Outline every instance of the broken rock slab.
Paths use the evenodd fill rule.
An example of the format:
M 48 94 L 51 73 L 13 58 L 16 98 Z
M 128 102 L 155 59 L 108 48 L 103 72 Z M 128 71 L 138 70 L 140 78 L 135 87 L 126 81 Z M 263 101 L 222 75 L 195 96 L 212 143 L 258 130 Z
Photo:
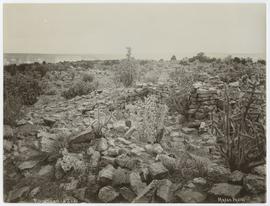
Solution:
M 113 176 L 115 169 L 112 165 L 108 164 L 110 165 L 108 165 L 99 172 L 98 179 L 99 182 L 104 185 L 109 184 L 112 182 Z
M 243 181 L 244 175 L 245 174 L 240 171 L 236 170 L 234 171 L 233 171 L 229 177 L 229 182 L 233 183 L 234 184 L 239 184 L 241 185 Z
M 153 198 L 154 199 L 156 191 L 159 185 L 159 181 L 161 180 L 153 180 L 148 186 L 143 189 L 140 193 L 132 202 L 133 203 L 148 203 L 152 202 Z
M 129 177 L 129 181 L 132 189 L 135 193 L 137 195 L 139 195 L 147 185 L 145 185 L 147 184 L 142 182 L 140 174 L 136 172 L 131 172 Z
M 153 179 L 162 179 L 168 175 L 168 170 L 163 166 L 162 162 L 154 162 L 156 163 L 152 163 L 149 167 L 149 170 L 150 174 Z
M 129 174 L 130 172 L 128 170 L 120 168 L 119 166 L 114 172 L 113 177 L 113 182 L 112 180 L 113 185 L 128 185 L 130 181 L 129 180 Z
M 119 195 L 119 194 L 113 187 L 109 186 L 106 186 L 104 187 L 99 190 L 98 197 L 102 202 L 106 203 L 111 202 L 116 199 Z
M 266 181 L 265 177 L 257 175 L 252 174 L 248 174 L 248 175 L 244 177 L 243 181 L 243 185 L 246 191 L 247 191 L 253 194 L 257 194 L 262 193 L 266 191 Z
M 206 195 L 200 192 L 187 190 L 183 190 L 185 191 L 180 191 L 176 192 L 175 196 L 176 195 L 179 198 L 181 202 L 186 203 L 203 203 L 206 198 Z
M 217 183 L 219 184 L 214 184 L 210 191 L 208 193 L 217 197 L 226 197 L 233 198 L 238 197 L 243 187 L 238 185 L 234 185 L 226 183 Z
M 171 201 L 172 197 L 172 190 L 171 192 L 172 183 L 171 181 L 167 179 L 163 179 L 162 181 L 161 179 L 159 186 L 157 190 L 157 193 L 156 193 L 158 197 L 160 197 L 163 201 L 167 203 Z
M 100 138 L 97 144 L 96 150 L 100 152 L 102 152 L 108 149 L 108 144 L 106 139 L 104 138 Z
M 132 190 L 127 187 L 121 187 L 119 191 L 122 197 L 128 201 L 129 202 L 131 202 L 135 199 L 136 195 Z

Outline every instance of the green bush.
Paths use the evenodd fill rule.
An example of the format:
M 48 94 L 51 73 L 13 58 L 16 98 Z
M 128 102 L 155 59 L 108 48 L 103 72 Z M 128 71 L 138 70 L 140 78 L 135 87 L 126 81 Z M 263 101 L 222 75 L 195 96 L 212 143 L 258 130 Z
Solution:
M 71 99 L 77 96 L 85 95 L 88 94 L 93 91 L 97 89 L 98 85 L 98 83 L 97 81 L 91 82 L 86 82 L 82 80 L 76 83 L 70 88 L 62 93 L 62 96 L 66 98 L 67 99 Z
M 92 74 L 86 73 L 84 74 L 83 75 L 83 79 L 81 79 L 85 82 L 93 82 L 94 78 L 94 76 Z

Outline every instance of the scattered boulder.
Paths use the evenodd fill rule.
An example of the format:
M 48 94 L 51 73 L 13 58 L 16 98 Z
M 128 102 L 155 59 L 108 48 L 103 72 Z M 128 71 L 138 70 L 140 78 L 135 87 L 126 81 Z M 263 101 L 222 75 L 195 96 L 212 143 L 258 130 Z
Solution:
M 44 166 L 39 170 L 38 175 L 41 176 L 51 177 L 54 173 L 54 166 L 50 165 L 45 165 L 47 166 Z
M 207 179 L 208 179 L 214 182 L 228 182 L 229 177 L 231 173 L 229 169 L 224 167 L 225 166 L 214 164 L 213 164 L 209 166 L 208 170 L 208 174 Z
M 52 127 L 56 122 L 56 120 L 52 118 L 48 117 L 43 117 L 43 120 L 46 126 Z
M 136 195 L 132 190 L 127 187 L 121 187 L 119 191 L 122 197 L 128 201 L 128 202 L 132 202 L 136 196 Z
M 129 170 L 123 169 L 119 167 L 120 168 L 118 168 L 114 171 L 113 178 L 113 185 L 125 185 L 129 184 L 129 173 L 131 172 L 127 171 Z
M 13 202 L 19 200 L 19 198 L 20 198 L 27 195 L 29 193 L 30 189 L 30 187 L 28 186 L 23 186 L 25 187 L 17 188 L 16 188 L 9 192 L 7 200 L 7 202 Z
M 112 182 L 113 176 L 115 169 L 112 165 L 108 164 L 110 165 L 108 165 L 99 172 L 98 179 L 99 182 L 104 185 L 109 184 Z
M 108 149 L 108 144 L 106 139 L 104 138 L 100 138 L 97 144 L 96 150 L 100 152 L 102 152 Z
M 25 161 L 18 165 L 18 168 L 21 170 L 30 169 L 37 165 L 39 162 L 39 160 L 27 160 L 29 161 Z
M 115 191 L 116 190 L 112 187 L 110 186 L 106 186 L 104 187 L 99 190 L 98 197 L 102 202 L 106 203 L 111 202 L 119 196 L 119 193 Z
M 172 198 L 172 194 L 171 189 L 172 183 L 171 181 L 167 179 L 164 179 L 160 181 L 160 184 L 157 190 L 157 193 L 156 193 L 158 197 L 160 197 L 163 201 L 167 203 L 170 202 L 171 198 Z
M 236 170 L 234 171 L 233 171 L 229 177 L 229 182 L 236 184 L 242 184 L 244 176 L 244 174 L 240 171 Z
M 252 173 L 255 174 L 262 176 L 266 176 L 266 165 L 262 165 L 258 166 L 252 169 Z
M 129 178 L 130 183 L 132 190 L 137 194 L 135 195 L 139 195 L 140 192 L 147 186 L 145 182 L 144 184 L 141 179 L 140 174 L 136 172 L 131 172 Z
M 251 174 L 246 175 L 243 180 L 243 185 L 246 191 L 247 191 L 253 194 L 258 194 L 266 191 L 266 182 L 265 177 L 260 176 Z
M 132 202 L 133 203 L 151 203 L 155 196 L 156 191 L 159 185 L 159 180 L 153 180 L 148 186 L 143 189 L 140 193 Z
M 162 162 L 155 162 L 157 163 L 152 163 L 149 167 L 149 171 L 152 178 L 155 179 L 161 179 L 167 176 L 165 175 L 168 175 L 168 170 L 163 166 Z
M 200 192 L 187 190 L 183 190 L 185 191 L 180 191 L 176 192 L 176 196 L 184 203 L 203 203 L 206 198 L 206 195 Z
M 184 127 L 181 129 L 183 133 L 188 134 L 197 134 L 198 130 L 197 132 L 197 129 L 188 127 Z
M 167 155 L 163 154 L 159 154 L 161 155 L 158 155 L 157 159 L 161 161 L 164 166 L 170 171 L 174 171 L 176 168 L 176 159 Z
M 91 164 L 91 168 L 92 167 L 94 168 L 98 166 L 99 162 L 101 157 L 100 152 L 96 151 L 94 151 L 92 155 L 90 160 Z
M 4 125 L 4 138 L 6 139 L 11 138 L 15 135 L 14 134 L 12 127 L 8 125 Z
M 205 179 L 201 177 L 197 177 L 199 178 L 194 178 L 192 182 L 197 185 L 205 185 L 207 183 L 206 179 Z
M 30 193 L 29 192 L 29 197 L 34 198 L 40 191 L 40 187 L 34 187 L 36 188 L 32 189 Z
M 214 184 L 210 191 L 208 193 L 217 197 L 226 197 L 233 198 L 238 197 L 243 187 L 238 185 L 234 185 L 226 183 L 217 183 L 219 184 Z
M 110 147 L 107 151 L 108 156 L 115 157 L 119 155 L 119 149 L 111 148 Z
M 129 129 L 126 125 L 125 121 L 123 120 L 119 120 L 121 121 L 118 121 L 113 124 L 113 128 L 118 132 L 125 132 Z

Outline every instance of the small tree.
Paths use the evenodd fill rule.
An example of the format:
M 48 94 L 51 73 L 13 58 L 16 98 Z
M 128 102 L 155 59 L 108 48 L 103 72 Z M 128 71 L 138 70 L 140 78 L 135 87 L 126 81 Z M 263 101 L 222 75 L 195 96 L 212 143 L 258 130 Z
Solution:
M 171 61 L 176 61 L 177 60 L 175 55 L 174 54 L 171 58 Z

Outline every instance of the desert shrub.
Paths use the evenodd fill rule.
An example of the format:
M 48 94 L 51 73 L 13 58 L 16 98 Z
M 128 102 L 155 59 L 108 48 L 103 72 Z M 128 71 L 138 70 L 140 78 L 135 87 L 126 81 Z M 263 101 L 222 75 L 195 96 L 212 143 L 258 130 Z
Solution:
M 98 83 L 97 81 L 91 82 L 85 82 L 81 80 L 82 81 L 80 81 L 76 83 L 70 88 L 62 93 L 63 94 L 61 95 L 67 99 L 75 98 L 74 97 L 88 94 L 93 91 L 97 89 L 98 85 Z
M 20 116 L 21 112 L 22 104 L 19 98 L 14 96 L 14 95 L 7 94 L 6 98 L 5 96 L 4 99 L 4 124 L 11 125 L 11 126 L 15 126 L 16 125 L 16 121 Z
M 217 143 L 222 155 L 226 160 L 232 171 L 236 170 L 240 170 L 244 172 L 249 172 L 254 167 L 265 163 L 266 150 L 265 117 L 265 91 L 262 91 L 259 79 L 256 78 L 250 79 L 246 77 L 241 80 L 241 92 L 237 91 L 237 92 L 232 91 L 227 85 L 225 88 L 223 99 L 223 110 L 213 114 L 212 117 L 212 131 L 217 137 Z
M 172 80 L 176 83 L 176 87 L 171 88 L 169 96 L 167 100 L 167 104 L 171 112 L 177 112 L 183 115 L 187 118 L 188 118 L 188 111 L 190 102 L 189 101 L 189 96 L 191 91 L 193 87 L 194 80 L 194 76 L 191 72 L 187 72 L 184 68 L 179 68 L 174 71 L 175 72 L 170 73 L 170 76 Z
M 82 80 L 85 82 L 93 82 L 94 79 L 94 75 L 88 73 L 84 73 L 83 76 Z
M 168 110 L 166 105 L 164 104 L 159 103 L 157 98 L 153 95 L 152 95 L 144 99 L 144 101 L 139 102 L 139 108 L 138 115 L 142 118 L 141 123 L 139 127 L 139 132 L 141 140 L 145 142 L 160 142 L 163 136 L 164 128 L 164 123 L 167 113 Z
M 177 60 L 175 55 L 173 55 L 170 60 L 172 61 L 176 61 Z
M 117 85 L 121 84 L 126 87 L 129 87 L 135 84 L 137 76 L 137 72 L 136 69 L 138 65 L 136 61 L 132 59 L 128 59 L 121 61 L 121 62 L 116 68 L 114 79 L 115 84 Z

